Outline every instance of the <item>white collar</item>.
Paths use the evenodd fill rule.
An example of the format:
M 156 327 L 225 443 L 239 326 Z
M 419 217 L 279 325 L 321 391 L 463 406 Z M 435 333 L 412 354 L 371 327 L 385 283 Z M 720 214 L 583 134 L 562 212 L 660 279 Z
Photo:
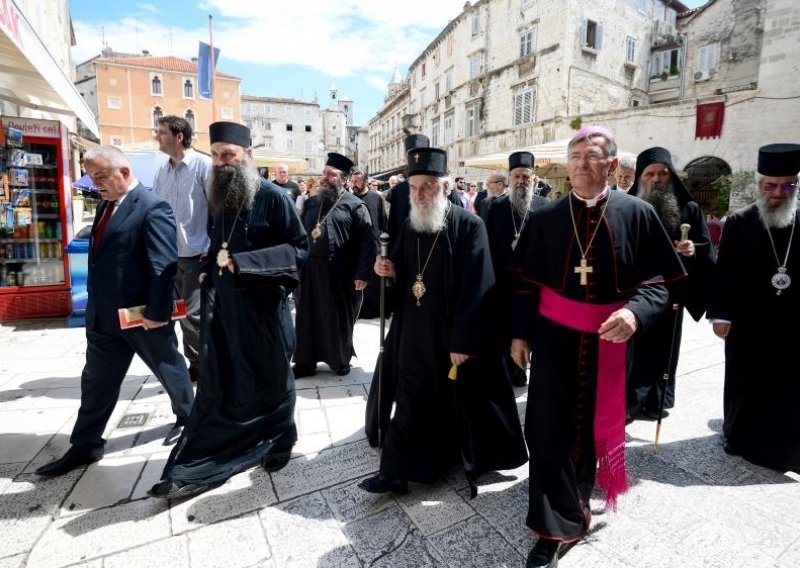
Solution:
M 594 197 L 590 199 L 586 199 L 579 196 L 573 189 L 572 194 L 576 199 L 585 203 L 586 207 L 595 207 L 600 200 L 605 198 L 608 194 L 610 190 L 607 185 L 602 192 Z

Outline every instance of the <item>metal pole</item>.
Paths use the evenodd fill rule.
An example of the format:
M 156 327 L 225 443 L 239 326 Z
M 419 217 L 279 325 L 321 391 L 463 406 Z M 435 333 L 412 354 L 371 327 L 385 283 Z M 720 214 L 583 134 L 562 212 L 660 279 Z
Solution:
M 378 447 L 382 448 L 381 404 L 382 406 L 382 379 L 384 363 L 385 322 L 385 305 L 386 277 L 381 275 L 380 282 L 380 295 L 379 299 L 380 321 L 379 363 L 378 374 L 378 401 L 377 410 L 378 432 Z M 385 261 L 388 256 L 389 238 L 388 233 L 384 232 L 379 236 L 381 258 Z

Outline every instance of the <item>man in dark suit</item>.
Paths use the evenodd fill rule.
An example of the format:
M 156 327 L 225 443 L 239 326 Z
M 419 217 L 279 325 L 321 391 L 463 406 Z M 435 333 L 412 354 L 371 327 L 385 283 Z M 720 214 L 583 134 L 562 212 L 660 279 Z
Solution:
M 508 176 L 503 172 L 498 170 L 492 173 L 487 179 L 487 189 L 478 193 L 475 206 L 476 212 L 485 222 L 491 207 L 496 198 L 506 194 L 508 187 Z M 481 197 L 482 192 L 484 195 L 482 200 L 478 202 L 478 197 Z
M 104 442 L 102 435 L 119 396 L 120 387 L 135 353 L 140 356 L 161 383 L 170 398 L 177 420 L 164 441 L 165 445 L 176 442 L 192 406 L 193 393 L 185 361 L 178 351 L 174 324 L 170 319 L 174 298 L 174 286 L 177 268 L 176 224 L 170 204 L 144 188 L 132 174 L 130 162 L 120 150 L 112 146 L 99 146 L 87 152 L 84 158 L 85 167 L 104 200 L 98 208 L 90 241 L 86 327 L 87 339 L 86 362 L 81 379 L 81 404 L 70 440 L 72 445 L 63 457 L 36 470 L 41 476 L 57 476 L 102 458 Z M 145 305 L 143 327 L 121 330 L 117 309 Z

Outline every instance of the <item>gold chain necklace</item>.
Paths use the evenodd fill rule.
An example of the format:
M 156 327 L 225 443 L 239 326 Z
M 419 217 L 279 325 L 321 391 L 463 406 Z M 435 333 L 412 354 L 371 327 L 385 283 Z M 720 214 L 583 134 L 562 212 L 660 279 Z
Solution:
M 416 276 L 416 280 L 412 286 L 411 289 L 413 295 L 416 299 L 416 305 L 420 306 L 420 300 L 425 294 L 427 290 L 423 280 L 423 276 L 430 260 L 434 249 L 438 241 L 439 236 L 442 231 L 440 230 L 437 234 L 430 249 L 426 260 L 421 269 L 420 266 L 420 251 L 419 236 L 417 236 L 417 256 L 418 272 Z
M 580 266 L 574 268 L 574 273 L 580 274 L 580 285 L 584 286 L 588 285 L 588 274 L 593 272 L 593 267 L 587 265 L 586 255 L 591 247 L 594 240 L 602 223 L 607 206 L 610 201 L 611 192 L 609 191 L 608 196 L 603 206 L 600 218 L 589 241 L 585 250 L 583 249 L 575 220 L 571 195 L 568 197 L 571 220 L 577 244 L 581 255 Z
M 219 276 L 222 276 L 223 270 L 227 265 L 230 258 L 228 247 L 241 212 L 244 205 L 244 200 L 240 205 L 236 215 L 236 217 L 227 239 L 224 240 L 218 253 L 216 259 L 217 266 L 219 267 Z M 223 210 L 221 218 L 221 233 L 224 239 L 225 228 L 224 225 L 225 215 L 225 211 Z
M 323 201 L 321 197 L 320 202 L 320 207 L 317 222 L 315 228 L 311 232 L 311 236 L 314 242 L 322 235 L 323 229 L 322 225 L 327 219 L 333 211 L 338 203 L 344 195 L 345 191 L 343 190 L 331 208 L 322 220 L 320 220 L 322 210 L 323 206 Z
M 776 295 L 781 295 L 782 291 L 788 288 L 791 284 L 792 280 L 786 269 L 792 244 L 795 226 L 796 214 L 792 221 L 792 227 L 790 233 L 786 254 L 784 258 L 783 264 L 781 264 L 770 229 L 761 219 L 770 241 L 776 262 L 778 265 L 778 271 L 771 278 L 771 284 L 776 290 Z

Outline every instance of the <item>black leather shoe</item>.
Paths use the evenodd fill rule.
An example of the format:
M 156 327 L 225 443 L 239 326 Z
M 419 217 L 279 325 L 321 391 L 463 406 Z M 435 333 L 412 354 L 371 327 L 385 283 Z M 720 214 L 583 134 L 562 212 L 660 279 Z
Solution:
M 336 375 L 340 376 L 344 376 L 349 374 L 351 370 L 351 368 L 350 364 L 345 364 L 345 365 L 339 368 L 335 371 Z
M 199 375 L 199 370 L 198 368 L 194 366 L 190 366 L 188 369 L 189 376 L 192 383 L 196 383 L 198 379 Z
M 316 375 L 317 371 L 315 366 L 306 364 L 296 363 L 292 369 L 294 374 L 294 378 L 297 379 Z
M 408 483 L 404 480 L 390 477 L 380 473 L 375 476 L 359 482 L 358 487 L 365 491 L 372 493 L 383 493 L 392 492 L 402 494 L 408 492 Z
M 165 499 L 186 498 L 205 492 L 212 488 L 212 484 L 198 484 L 181 481 L 164 480 L 152 486 L 148 493 L 152 497 Z
M 723 451 L 727 454 L 733 456 L 737 456 L 740 454 L 739 453 L 726 439 L 723 444 Z
M 165 437 L 163 443 L 164 446 L 174 445 L 180 438 L 182 434 L 184 426 L 183 422 L 176 422 L 171 428 Z
M 287 465 L 291 457 L 291 450 L 287 451 L 268 454 L 262 457 L 261 462 L 262 467 L 268 472 L 276 472 L 278 471 Z
M 558 564 L 558 554 L 560 543 L 561 542 L 549 539 L 539 538 L 530 552 L 527 558 L 526 564 L 526 568 L 556 568 Z
M 87 454 L 71 448 L 59 459 L 42 466 L 35 470 L 35 474 L 46 477 L 54 477 L 63 475 L 79 467 L 85 466 L 100 460 L 102 455 Z

